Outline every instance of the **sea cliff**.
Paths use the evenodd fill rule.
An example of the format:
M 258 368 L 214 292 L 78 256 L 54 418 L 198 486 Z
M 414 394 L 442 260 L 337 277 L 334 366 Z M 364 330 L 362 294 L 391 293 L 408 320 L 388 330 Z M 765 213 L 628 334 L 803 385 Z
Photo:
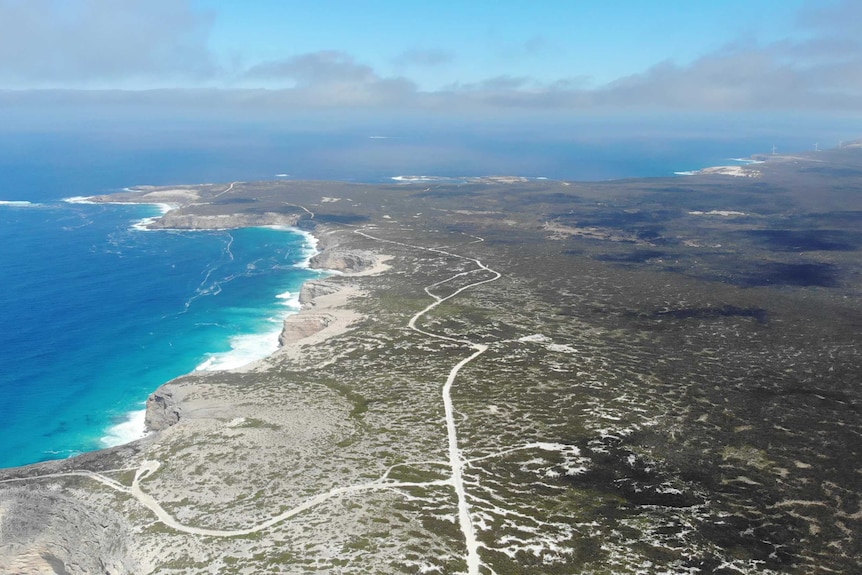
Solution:
M 349 309 L 349 299 L 362 295 L 343 280 L 353 275 L 381 273 L 386 267 L 383 258 L 371 251 L 352 249 L 340 244 L 335 231 L 322 227 L 315 230 L 318 252 L 309 262 L 310 267 L 335 274 L 324 278 L 306 281 L 301 288 L 299 298 L 300 310 L 284 319 L 282 329 L 278 339 L 280 348 L 276 355 L 286 353 L 286 348 L 320 341 L 349 328 L 350 324 L 360 316 Z M 195 411 L 185 400 L 188 394 L 180 383 L 183 377 L 161 386 L 147 398 L 145 423 L 148 432 L 157 432 L 176 424 L 189 412 Z M 190 216 L 189 224 L 196 226 L 205 226 L 209 223 L 219 224 L 225 221 Z M 244 218 L 232 218 L 232 222 L 242 222 Z M 161 220 L 153 227 L 161 227 Z

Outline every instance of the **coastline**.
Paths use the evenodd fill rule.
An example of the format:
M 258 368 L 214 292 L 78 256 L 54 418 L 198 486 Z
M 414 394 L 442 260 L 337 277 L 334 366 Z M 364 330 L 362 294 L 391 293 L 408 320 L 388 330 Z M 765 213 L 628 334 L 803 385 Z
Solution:
M 742 165 L 724 165 L 710 166 L 695 170 L 686 170 L 672 172 L 677 176 L 700 176 L 719 175 L 735 177 L 758 178 L 762 176 L 762 172 L 753 166 L 766 163 L 765 160 L 761 160 L 752 158 L 729 158 L 732 161 Z
M 324 280 L 331 276 L 374 275 L 386 270 L 388 265 L 367 253 L 359 254 L 339 251 L 331 237 L 334 231 L 314 228 L 314 232 L 296 227 L 305 214 L 297 216 L 268 212 L 261 215 L 237 214 L 200 215 L 192 213 L 171 215 L 190 204 L 199 205 L 200 196 L 185 190 L 150 191 L 144 188 L 126 188 L 119 197 L 112 195 L 66 198 L 67 202 L 76 203 L 156 206 L 162 213 L 133 222 L 132 228 L 141 231 L 210 231 L 236 229 L 246 227 L 267 227 L 291 232 L 304 238 L 304 259 L 295 264 L 295 268 L 315 270 L 323 276 L 306 280 L 297 295 L 289 292 L 283 303 L 288 309 L 281 318 L 281 326 L 271 332 L 239 335 L 237 339 L 255 340 L 255 358 L 240 363 L 226 362 L 218 356 L 229 355 L 235 349 L 219 354 L 207 354 L 207 359 L 190 372 L 163 383 L 141 403 L 141 408 L 127 412 L 124 420 L 108 427 L 101 439 L 104 449 L 117 448 L 144 439 L 178 421 L 181 413 L 195 413 L 195 405 L 181 406 L 175 395 L 173 383 L 190 375 L 204 375 L 231 372 L 239 373 L 267 369 L 277 357 L 283 355 L 298 359 L 301 346 L 321 343 L 328 338 L 345 332 L 361 315 L 347 307 L 349 299 L 363 295 L 359 290 L 346 285 L 334 286 Z M 265 349 L 260 348 L 265 338 Z M 166 199 L 172 202 L 157 201 Z
M 849 375 L 858 371 L 858 288 L 846 278 L 858 277 L 860 241 L 853 223 L 837 216 L 859 211 L 858 170 L 828 171 L 769 161 L 762 178 L 659 179 L 592 183 L 540 182 L 400 187 L 323 182 L 247 183 L 234 194 L 211 186 L 211 202 L 185 209 L 217 217 L 235 208 L 253 216 L 280 209 L 320 243 L 308 265 L 342 272 L 302 284 L 300 312 L 283 321 L 280 351 L 243 369 L 183 375 L 159 387 L 151 396 L 152 424 L 160 429 L 143 440 L 78 457 L 2 472 L 0 571 L 27 561 L 63 564 L 67 572 L 156 573 L 336 572 L 407 572 L 522 571 L 533 556 L 560 571 L 640 570 L 646 562 L 678 572 L 692 556 L 744 573 L 809 572 L 812 565 L 839 572 L 854 567 L 860 522 L 856 509 L 843 503 L 858 493 L 855 445 L 840 440 L 859 431 L 858 394 Z M 822 214 L 824 204 L 844 210 L 828 220 L 832 243 L 797 232 L 771 233 L 790 214 Z
M 304 281 L 299 295 L 300 309 L 285 318 L 278 339 L 278 347 L 270 354 L 257 360 L 230 370 L 202 372 L 196 370 L 192 375 L 215 376 L 222 372 L 241 373 L 265 373 L 283 361 L 299 365 L 305 362 L 303 351 L 307 346 L 319 346 L 329 339 L 343 334 L 350 330 L 352 325 L 362 320 L 364 316 L 350 306 L 350 300 L 365 297 L 365 291 L 345 281 L 355 277 L 382 274 L 389 268 L 387 256 L 352 250 L 341 250 L 332 236 L 338 233 L 334 230 L 318 230 L 318 245 L 324 244 L 310 260 L 309 267 L 330 272 L 326 277 Z M 229 406 L 215 404 L 201 392 L 201 385 L 188 381 L 187 376 L 181 376 L 162 385 L 147 398 L 145 424 L 149 433 L 163 431 L 179 422 L 199 417 L 210 418 L 216 410 L 222 418 L 228 417 Z
M 303 305 L 300 299 L 300 292 L 285 292 L 276 296 L 285 309 L 279 318 L 281 325 L 271 330 L 237 334 L 230 337 L 231 349 L 221 352 L 206 352 L 204 358 L 192 371 L 178 376 L 161 384 L 139 403 L 140 408 L 127 412 L 124 420 L 108 427 L 101 439 L 104 448 L 113 448 L 146 438 L 156 430 L 148 424 L 152 417 L 149 413 L 153 403 L 152 398 L 163 387 L 175 380 L 192 374 L 200 375 L 224 372 L 240 372 L 248 370 L 280 351 L 282 345 L 281 341 L 289 319 L 299 315 L 303 310 Z M 305 237 L 305 258 L 293 266 L 299 269 L 314 269 L 324 276 L 303 281 L 302 288 L 310 282 L 319 281 L 332 270 L 310 266 L 310 261 L 320 253 L 317 249 L 317 238 L 312 234 L 294 227 L 277 226 L 284 231 Z M 146 227 L 152 224 L 156 224 L 161 215 L 142 219 L 134 224 L 133 229 L 151 231 L 166 231 L 177 228 Z M 209 228 L 198 226 L 191 229 L 182 229 L 182 231 L 210 231 L 218 229 L 237 229 L 235 228 Z M 171 211 L 165 209 L 162 215 Z
M 205 359 L 189 372 L 162 383 L 139 403 L 140 408 L 126 412 L 122 420 L 107 426 L 101 439 L 101 448 L 76 454 L 66 459 L 80 455 L 123 446 L 146 438 L 163 427 L 159 424 L 151 425 L 153 417 L 150 413 L 156 403 L 153 399 L 163 387 L 178 379 L 194 374 L 199 375 L 227 372 L 241 372 L 261 368 L 270 357 L 278 353 L 289 343 L 294 343 L 305 337 L 310 337 L 327 327 L 326 334 L 341 333 L 356 314 L 336 309 L 346 302 L 347 296 L 327 293 L 326 303 L 317 302 L 305 286 L 311 282 L 319 282 L 328 275 L 342 272 L 316 264 L 315 259 L 322 254 L 320 239 L 310 231 L 296 227 L 302 216 L 286 215 L 270 212 L 261 215 L 233 214 L 199 215 L 193 213 L 171 216 L 175 212 L 190 205 L 200 205 L 201 196 L 185 187 L 164 190 L 147 186 L 126 188 L 117 194 L 71 197 L 63 199 L 68 203 L 155 206 L 161 213 L 132 222 L 131 228 L 138 231 L 212 231 L 236 229 L 248 227 L 267 227 L 301 236 L 304 242 L 303 259 L 293 265 L 296 269 L 313 269 L 323 276 L 306 280 L 297 293 L 285 292 L 277 296 L 286 309 L 280 318 L 281 326 L 268 331 L 231 336 L 231 349 L 223 352 L 205 354 Z M 315 319 L 308 320 L 309 307 L 315 307 Z M 240 358 L 230 358 L 243 348 L 247 353 L 240 353 Z M 302 317 L 287 321 L 302 313 Z M 294 333 L 285 335 L 291 329 Z

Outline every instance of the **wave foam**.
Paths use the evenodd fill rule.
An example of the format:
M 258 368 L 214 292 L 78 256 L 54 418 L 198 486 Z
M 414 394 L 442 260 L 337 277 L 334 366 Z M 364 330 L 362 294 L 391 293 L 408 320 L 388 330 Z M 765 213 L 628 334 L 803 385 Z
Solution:
M 233 336 L 230 340 L 230 351 L 210 354 L 206 360 L 196 367 L 195 371 L 220 371 L 237 369 L 269 356 L 278 350 L 278 338 L 282 330 L 281 325 L 275 329 L 262 333 Z
M 310 268 L 311 259 L 319 253 L 318 247 L 318 239 L 313 234 L 297 228 L 289 228 L 291 232 L 297 233 L 303 236 L 304 240 L 302 255 L 302 260 L 293 266 L 297 268 L 306 269 Z
M 157 216 L 154 216 L 143 218 L 133 223 L 131 228 L 140 231 L 152 231 L 148 226 L 173 209 L 178 206 L 166 203 L 145 203 L 143 204 L 133 204 L 136 205 L 148 205 L 157 207 L 161 213 Z M 128 202 L 124 202 L 123 203 L 128 204 Z
M 28 202 L 30 201 L 8 200 L 0 200 L 0 206 L 29 208 L 32 207 L 39 207 L 43 204 Z
M 105 436 L 100 439 L 101 443 L 106 447 L 111 447 L 128 443 L 146 436 L 146 431 L 145 420 L 146 410 L 136 410 L 127 414 L 125 421 L 114 425 L 108 428 Z
M 276 296 L 281 301 L 282 305 L 292 309 L 299 310 L 301 306 L 299 298 L 299 292 L 293 292 L 287 291 L 283 293 Z
M 236 335 L 229 339 L 230 350 L 223 352 L 209 354 L 205 360 L 194 371 L 216 371 L 237 369 L 259 360 L 266 358 L 276 352 L 279 347 L 279 337 L 282 332 L 284 319 L 298 312 L 301 307 L 299 299 L 300 292 L 286 291 L 275 296 L 286 309 L 284 313 L 268 320 L 277 326 L 257 333 Z M 310 261 L 318 252 L 318 239 L 311 233 L 294 227 L 284 226 L 267 226 L 273 229 L 279 229 L 303 235 L 304 242 L 302 255 L 303 259 L 293 267 L 306 269 L 310 266 Z
M 130 228 L 140 231 L 151 231 L 148 226 L 157 219 L 178 206 L 170 203 L 148 202 L 125 202 L 93 201 L 91 196 L 74 196 L 62 200 L 67 203 L 78 204 L 102 204 L 125 205 L 142 205 L 155 206 L 159 211 L 159 215 L 143 218 L 134 222 Z
M 63 198 L 62 202 L 63 201 L 67 203 L 78 204 L 94 204 L 99 203 L 92 200 L 92 196 L 72 196 L 74 197 Z

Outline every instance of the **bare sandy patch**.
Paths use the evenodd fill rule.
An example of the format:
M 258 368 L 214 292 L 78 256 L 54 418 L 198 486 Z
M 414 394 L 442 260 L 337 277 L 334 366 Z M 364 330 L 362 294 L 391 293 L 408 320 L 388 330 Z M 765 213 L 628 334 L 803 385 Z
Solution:
M 141 201 L 149 203 L 169 203 L 186 204 L 198 200 L 200 197 L 196 191 L 188 189 L 168 189 L 149 192 L 145 193 L 140 197 Z
M 763 174 L 758 170 L 749 168 L 745 166 L 716 166 L 702 169 L 696 172 L 697 174 L 708 175 L 723 175 L 737 177 L 743 177 L 754 178 L 759 177 Z

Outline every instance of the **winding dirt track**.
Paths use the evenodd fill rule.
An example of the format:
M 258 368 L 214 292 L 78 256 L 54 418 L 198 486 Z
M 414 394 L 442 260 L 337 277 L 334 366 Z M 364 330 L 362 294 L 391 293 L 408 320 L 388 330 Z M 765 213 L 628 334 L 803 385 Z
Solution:
M 466 365 L 487 351 L 488 346 L 468 340 L 450 337 L 426 331 L 416 326 L 417 320 L 441 304 L 468 289 L 500 279 L 503 275 L 488 267 L 478 259 L 451 253 L 440 249 L 416 246 L 378 238 L 357 230 L 356 233 L 366 238 L 474 262 L 478 267 L 474 270 L 459 273 L 425 288 L 425 292 L 435 300 L 421 311 L 411 317 L 408 326 L 411 330 L 432 338 L 466 345 L 473 349 L 474 353 L 457 363 L 450 371 L 442 390 L 442 397 L 444 405 L 448 441 L 449 463 L 451 470 L 450 481 L 457 493 L 459 525 L 464 537 L 467 550 L 468 575 L 479 575 L 481 560 L 478 553 L 479 545 L 471 517 L 462 476 L 462 470 L 465 462 L 458 444 L 451 390 L 459 371 Z M 458 289 L 444 298 L 432 293 L 433 288 L 463 276 L 482 271 L 493 273 L 493 277 L 471 283 Z

